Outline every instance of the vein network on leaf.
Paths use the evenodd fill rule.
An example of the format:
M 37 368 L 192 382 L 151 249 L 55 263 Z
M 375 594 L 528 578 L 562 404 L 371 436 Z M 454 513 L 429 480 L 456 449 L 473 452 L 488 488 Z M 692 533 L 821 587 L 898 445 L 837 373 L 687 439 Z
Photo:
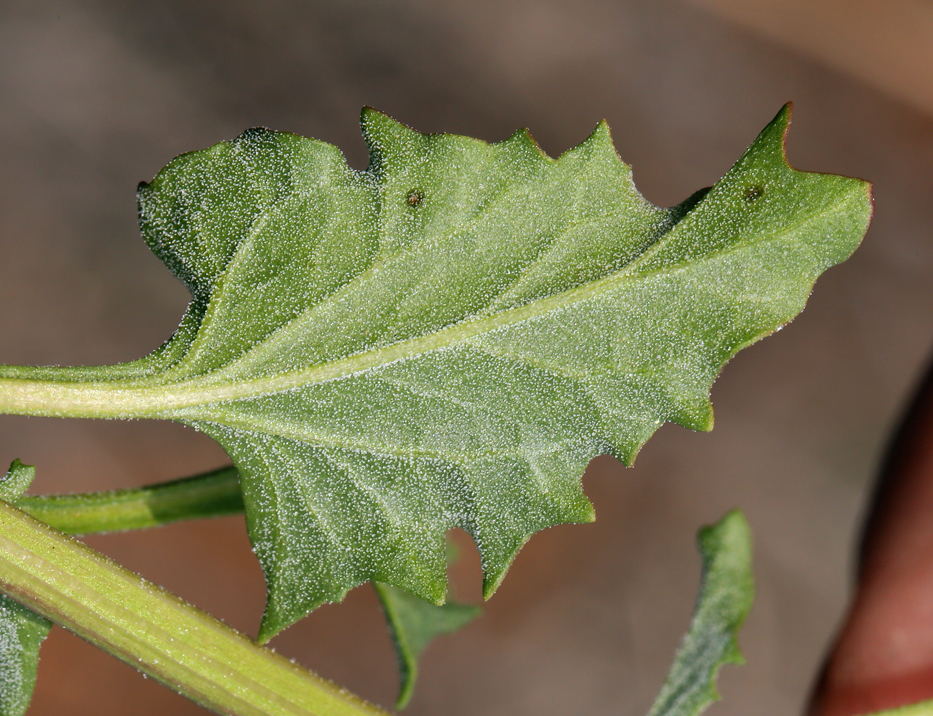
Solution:
M 338 149 L 326 143 L 262 129 L 174 160 L 138 193 L 144 240 L 193 294 L 178 332 L 156 353 L 135 363 L 95 369 L 0 369 L 0 376 L 25 379 L 1 407 L 11 413 L 30 400 L 33 413 L 176 419 L 210 435 L 224 447 L 240 473 L 250 535 L 266 575 L 270 595 L 259 638 L 269 638 L 323 602 L 340 600 L 350 588 L 368 580 L 393 585 L 436 604 L 445 600 L 444 532 L 457 526 L 472 534 L 482 557 L 485 596 L 493 594 L 518 550 L 532 534 L 551 525 L 593 520 L 593 509 L 580 488 L 581 474 L 592 457 L 608 452 L 629 465 L 644 442 L 667 420 L 704 431 L 713 425 L 708 389 L 729 357 L 799 314 L 818 274 L 854 251 L 872 214 L 868 186 L 859 180 L 795 171 L 785 161 L 783 143 L 791 112 L 785 107 L 720 182 L 672 208 L 654 207 L 639 194 L 603 123 L 580 145 L 550 160 L 524 130 L 497 144 L 451 135 L 423 135 L 373 110 L 363 110 L 362 128 L 372 158 L 367 171 L 351 170 Z

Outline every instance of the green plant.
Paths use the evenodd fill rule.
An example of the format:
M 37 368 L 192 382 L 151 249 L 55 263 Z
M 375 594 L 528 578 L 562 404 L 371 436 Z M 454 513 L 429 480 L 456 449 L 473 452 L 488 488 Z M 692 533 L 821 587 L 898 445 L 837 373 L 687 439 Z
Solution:
M 245 639 L 57 531 L 80 533 L 128 529 L 243 510 L 269 588 L 259 643 L 362 582 L 374 581 L 396 639 L 402 674 L 401 706 L 411 693 L 419 652 L 434 635 L 457 628 L 475 615 L 475 608 L 446 604 L 446 531 L 457 526 L 472 534 L 482 557 L 485 597 L 491 597 L 526 539 L 547 526 L 594 519 L 579 478 L 591 458 L 608 452 L 629 465 L 644 442 L 667 420 L 701 431 L 713 427 L 708 390 L 725 362 L 741 349 L 778 329 L 800 312 L 818 275 L 854 251 L 871 217 L 869 186 L 860 180 L 795 171 L 785 161 L 783 143 L 791 112 L 786 106 L 719 183 L 666 210 L 644 201 L 613 147 L 606 124 L 556 161 L 544 155 L 525 131 L 495 145 L 452 135 L 422 135 L 371 109 L 361 119 L 372 160 L 368 170 L 351 170 L 335 146 L 287 134 L 251 129 L 235 140 L 177 158 L 139 191 L 140 225 L 147 244 L 191 291 L 192 301 L 173 337 L 138 362 L 102 367 L 0 367 L 0 412 L 46 416 L 169 419 L 207 433 L 225 448 L 235 467 L 163 485 L 106 494 L 24 497 L 32 472 L 16 462 L 0 488 L 0 518 L 0 589 L 15 600 L 4 601 L 3 623 L 18 639 L 0 639 L 7 713 L 22 713 L 29 701 L 38 647 L 51 619 L 204 705 L 225 713 L 363 714 L 381 712 Z M 720 664 L 740 660 L 734 636 L 751 602 L 750 550 L 745 520 L 734 512 L 700 534 L 705 571 L 694 622 L 652 714 L 695 714 L 714 698 L 713 680 Z

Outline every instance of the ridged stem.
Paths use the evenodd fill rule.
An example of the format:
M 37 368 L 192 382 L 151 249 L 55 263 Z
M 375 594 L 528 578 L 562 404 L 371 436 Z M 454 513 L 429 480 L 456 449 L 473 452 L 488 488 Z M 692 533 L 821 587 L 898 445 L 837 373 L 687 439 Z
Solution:
M 10 504 L 0 501 L 0 589 L 26 606 L 196 702 L 219 713 L 246 716 L 383 716 L 387 713 L 263 647 L 259 647 L 243 635 L 164 590 L 125 569 L 79 541 L 40 522 Z

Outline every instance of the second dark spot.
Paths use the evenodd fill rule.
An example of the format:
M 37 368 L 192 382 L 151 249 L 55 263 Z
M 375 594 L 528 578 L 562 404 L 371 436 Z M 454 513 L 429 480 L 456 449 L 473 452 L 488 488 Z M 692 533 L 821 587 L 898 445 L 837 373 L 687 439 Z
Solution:
M 765 191 L 763 185 L 753 185 L 746 188 L 744 198 L 747 203 L 753 203 L 763 195 Z

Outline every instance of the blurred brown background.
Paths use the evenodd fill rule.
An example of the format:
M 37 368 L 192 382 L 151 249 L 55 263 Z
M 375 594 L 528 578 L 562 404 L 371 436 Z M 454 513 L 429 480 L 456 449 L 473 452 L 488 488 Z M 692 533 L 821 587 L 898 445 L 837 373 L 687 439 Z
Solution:
M 755 530 L 759 597 L 742 639 L 749 665 L 725 670 L 719 714 L 798 714 L 846 602 L 857 527 L 881 450 L 933 341 L 933 3 L 928 0 L 654 0 L 481 0 L 471 3 L 420 0 L 112 3 L 33 0 L 0 4 L 0 363 L 76 364 L 124 361 L 143 355 L 171 333 L 186 303 L 185 291 L 137 238 L 134 190 L 175 155 L 212 144 L 258 124 L 336 142 L 356 168 L 366 163 L 357 123 L 360 106 L 372 105 L 423 131 L 451 131 L 496 141 L 525 125 L 552 156 L 583 140 L 600 117 L 609 120 L 619 150 L 649 200 L 670 205 L 720 177 L 786 100 L 797 103 L 788 154 L 796 167 L 872 179 L 878 204 L 873 229 L 856 257 L 821 280 L 805 313 L 792 326 L 734 359 L 713 389 L 718 427 L 706 436 L 668 425 L 649 443 L 631 471 L 606 458 L 595 461 L 583 482 L 600 515 L 595 525 L 554 528 L 531 540 L 481 620 L 430 648 L 410 715 L 639 715 L 648 708 L 688 620 L 699 570 L 692 539 L 696 528 L 737 505 L 746 511 Z M 173 425 L 1 417 L 0 461 L 20 458 L 39 466 L 34 492 L 80 491 L 145 484 L 218 466 L 226 459 L 208 439 Z M 89 539 L 90 544 L 245 631 L 255 634 L 263 602 L 262 576 L 247 543 L 241 517 Z M 57 628 L 45 645 L 32 714 L 202 714 L 201 710 Z M 273 642 L 278 649 L 383 705 L 394 699 L 396 677 L 389 642 L 373 596 L 366 586 L 353 592 L 343 606 L 326 606 Z M 460 599 L 478 599 L 478 559 L 468 552 L 453 578 Z

